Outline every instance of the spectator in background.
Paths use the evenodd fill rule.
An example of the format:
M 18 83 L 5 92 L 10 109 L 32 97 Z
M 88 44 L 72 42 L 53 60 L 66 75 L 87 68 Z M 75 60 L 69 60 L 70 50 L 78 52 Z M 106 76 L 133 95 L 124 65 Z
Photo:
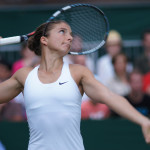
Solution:
M 0 104 L 0 121 L 6 120 L 7 121 L 23 121 L 24 119 L 24 110 L 21 104 L 16 103 L 13 99 L 12 101 L 8 102 L 10 103 Z M 2 60 L 0 60 L 0 82 L 2 82 L 10 78 L 11 74 L 11 67 L 6 61 Z
M 120 34 L 118 34 L 120 33 L 114 30 L 111 30 L 109 33 L 106 43 L 106 48 L 107 54 L 106 54 L 100 58 L 98 59 L 97 64 L 97 73 L 99 77 L 102 81 L 103 84 L 106 85 L 106 82 L 114 76 L 114 70 L 112 62 L 112 57 L 113 57 L 117 54 L 122 50 L 122 39 Z
M 85 66 L 87 66 L 86 63 L 87 56 L 85 55 L 75 55 L 71 57 L 72 63 L 75 64 L 79 64 Z
M 149 96 L 142 91 L 143 83 L 143 77 L 142 73 L 137 70 L 134 70 L 129 76 L 129 81 L 131 88 L 131 92 L 126 96 L 125 97 L 136 109 L 144 115 L 150 117 L 150 96 Z
M 23 67 L 29 67 L 29 66 L 33 67 L 37 65 L 38 63 L 39 65 L 40 60 L 41 59 L 37 56 L 30 50 L 29 49 L 27 46 L 26 42 L 25 41 L 22 45 L 21 52 L 22 58 L 14 63 L 12 67 L 12 74 L 13 74 L 19 69 Z
M 127 56 L 123 53 L 122 52 L 117 54 L 112 58 L 113 69 L 114 67 L 115 74 L 106 84 L 106 85 L 110 90 L 119 95 L 124 96 L 128 94 L 129 94 L 130 90 L 130 86 L 128 80 L 128 74 L 126 70 L 128 61 Z
M 142 39 L 143 51 L 144 51 L 143 55 L 142 55 L 138 58 L 135 60 L 135 68 L 136 68 L 142 72 L 144 74 L 145 74 L 150 71 L 150 28 L 145 30 L 144 31 L 142 34 Z

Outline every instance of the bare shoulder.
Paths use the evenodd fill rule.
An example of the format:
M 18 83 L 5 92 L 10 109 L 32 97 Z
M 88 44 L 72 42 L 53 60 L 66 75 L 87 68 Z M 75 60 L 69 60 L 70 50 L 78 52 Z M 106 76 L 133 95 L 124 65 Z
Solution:
M 27 77 L 31 70 L 32 72 L 33 68 L 31 67 L 24 67 L 22 68 L 17 71 L 16 72 L 12 77 L 13 78 L 14 78 L 24 86 L 25 81 Z
M 71 74 L 75 77 L 79 77 L 81 79 L 87 77 L 94 77 L 93 73 L 86 67 L 82 65 L 74 64 L 70 64 L 70 68 Z

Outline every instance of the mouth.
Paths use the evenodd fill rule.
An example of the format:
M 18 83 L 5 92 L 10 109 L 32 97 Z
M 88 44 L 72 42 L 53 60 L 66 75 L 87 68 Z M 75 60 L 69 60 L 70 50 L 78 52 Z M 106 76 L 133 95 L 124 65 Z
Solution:
M 70 49 L 71 45 L 70 43 L 64 43 L 63 45 L 68 48 Z

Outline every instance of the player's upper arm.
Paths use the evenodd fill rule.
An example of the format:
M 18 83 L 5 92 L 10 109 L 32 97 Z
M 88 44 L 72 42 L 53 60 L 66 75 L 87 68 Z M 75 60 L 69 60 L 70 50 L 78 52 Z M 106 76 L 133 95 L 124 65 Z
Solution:
M 11 78 L 5 81 L 0 84 L 0 103 L 4 103 L 7 102 L 12 99 L 16 96 L 21 92 L 21 87 L 18 81 L 13 77 L 11 77 Z
M 15 97 L 21 92 L 23 91 L 24 86 L 23 82 L 25 81 L 26 75 L 29 71 L 26 69 L 21 69 L 15 73 L 11 78 L 1 83 L 0 84 L 0 103 L 4 103 L 9 101 L 13 99 Z
M 83 69 L 82 70 L 82 74 L 81 83 L 83 87 L 84 91 L 91 99 L 99 102 L 106 103 L 107 99 L 109 99 L 109 95 L 110 97 L 113 93 L 101 83 L 97 80 L 95 78 L 93 74 L 86 68 L 85 68 Z

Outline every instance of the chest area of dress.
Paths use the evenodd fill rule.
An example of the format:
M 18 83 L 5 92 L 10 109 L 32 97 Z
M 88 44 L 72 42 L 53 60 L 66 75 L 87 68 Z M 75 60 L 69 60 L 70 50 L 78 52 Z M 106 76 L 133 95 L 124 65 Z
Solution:
M 81 102 L 81 96 L 79 90 L 77 86 L 73 81 L 69 80 L 58 80 L 58 81 L 52 84 L 45 84 L 47 85 L 39 84 L 30 84 L 26 87 L 24 91 L 25 103 L 28 108 L 37 108 L 45 106 L 56 107 L 63 107 L 76 106 L 80 106 Z

